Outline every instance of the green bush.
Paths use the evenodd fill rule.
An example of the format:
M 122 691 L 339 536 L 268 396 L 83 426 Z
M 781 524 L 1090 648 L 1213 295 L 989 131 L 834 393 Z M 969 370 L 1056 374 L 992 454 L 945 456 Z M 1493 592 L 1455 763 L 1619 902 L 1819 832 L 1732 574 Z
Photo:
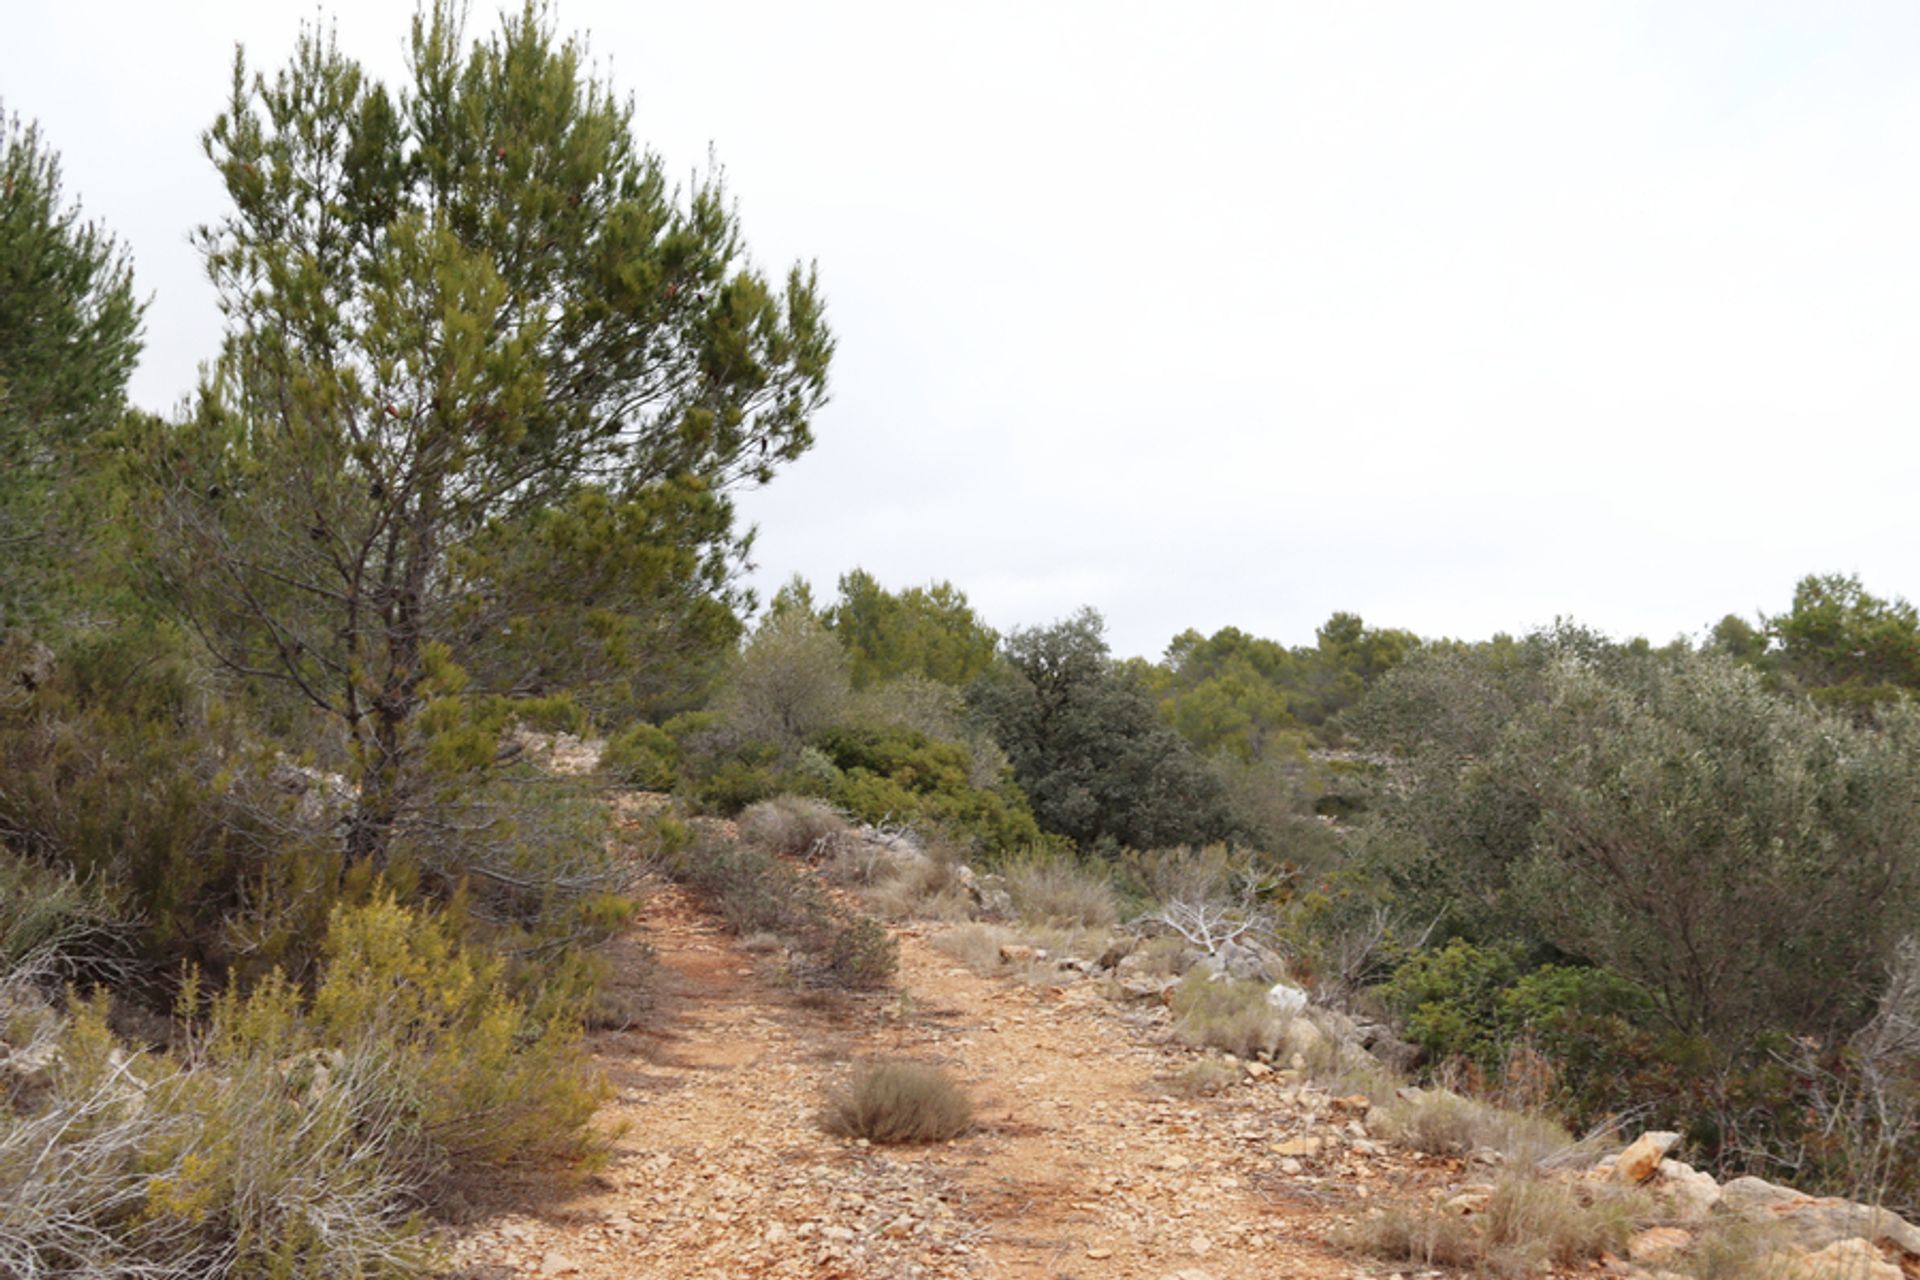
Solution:
M 641 721 L 609 739 L 601 757 L 600 768 L 607 777 L 621 785 L 652 791 L 671 791 L 677 782 L 681 751 L 679 743 L 664 729 Z
M 866 822 L 927 823 L 974 842 L 987 852 L 1009 852 L 1041 842 L 1041 833 L 1024 798 L 1011 782 L 1002 778 L 993 788 L 974 785 L 972 752 L 964 742 L 935 740 L 915 731 L 838 729 L 820 735 L 814 743 L 841 774 L 831 800 L 845 811 Z
M 311 1022 L 319 1046 L 369 1046 L 387 1077 L 403 1085 L 413 1111 L 408 1121 L 422 1139 L 423 1177 L 453 1163 L 492 1165 L 566 1162 L 586 1154 L 591 1144 L 587 1124 L 602 1095 L 589 1073 L 580 1037 L 581 1009 L 568 1006 L 538 1014 L 506 994 L 501 959 L 461 944 L 456 920 L 410 909 L 381 894 L 363 907 L 334 909 L 327 938 L 324 977 L 312 1001 Z M 244 1022 L 255 1001 L 271 1000 L 271 989 L 245 1004 L 228 1006 L 227 1020 Z
M 21 696 L 0 699 L 0 841 L 12 855 L 89 887 L 88 893 L 113 899 L 116 913 L 134 922 L 131 958 L 153 972 L 176 972 L 184 962 L 215 976 L 258 977 L 277 965 L 302 976 L 310 972 L 330 907 L 341 890 L 342 857 L 320 822 L 301 816 L 301 798 L 275 782 L 276 761 L 248 744 L 229 712 L 203 705 L 185 668 L 160 647 L 148 672 L 137 658 L 138 637 L 87 637 L 57 655 L 51 677 Z
M 1439 950 L 1417 953 L 1400 966 L 1379 992 L 1401 1018 L 1404 1036 L 1427 1049 L 1433 1059 L 1465 1058 L 1485 1067 L 1496 1066 L 1511 1046 L 1514 1029 L 1508 1017 L 1506 998 L 1525 967 L 1525 948 L 1513 942 L 1477 946 L 1457 937 Z

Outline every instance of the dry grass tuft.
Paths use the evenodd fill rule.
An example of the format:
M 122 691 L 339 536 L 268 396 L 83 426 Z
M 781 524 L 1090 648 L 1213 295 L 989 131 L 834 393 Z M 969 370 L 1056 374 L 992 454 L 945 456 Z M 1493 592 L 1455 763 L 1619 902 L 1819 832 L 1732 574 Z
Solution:
M 1074 926 L 1103 929 L 1115 926 L 1120 916 L 1111 876 L 1104 870 L 1067 857 L 1031 854 L 1011 861 L 1004 869 L 1008 890 L 1021 920 L 1057 927 Z
M 1694 1242 L 1683 1255 L 1662 1260 L 1661 1266 L 1669 1272 L 1695 1280 L 1745 1280 L 1780 1272 L 1774 1254 L 1791 1244 L 1791 1232 L 1782 1224 L 1774 1222 L 1753 1222 L 1730 1217 L 1714 1219 L 1696 1235 Z
M 1434 1155 L 1463 1155 L 1479 1148 L 1491 1148 L 1517 1164 L 1532 1166 L 1578 1146 L 1570 1134 L 1556 1122 L 1541 1116 L 1502 1108 L 1438 1089 L 1405 1091 L 1371 1116 L 1370 1123 L 1377 1135 L 1411 1149 Z
M 915 1144 L 945 1141 L 964 1134 L 972 1124 L 972 1106 L 963 1092 L 940 1070 L 902 1060 L 863 1065 L 849 1083 L 830 1097 L 822 1117 L 823 1128 L 836 1136 L 865 1139 L 879 1144 Z
M 1175 1017 L 1175 1033 L 1182 1042 L 1195 1046 L 1216 1049 L 1245 1058 L 1275 1051 L 1283 1042 L 1290 1018 L 1267 1002 L 1267 984 L 1229 979 L 1209 979 L 1201 970 L 1194 970 L 1172 991 L 1170 1004 Z
M 1000 954 L 1001 947 L 1015 941 L 1016 933 L 1002 926 L 983 923 L 966 923 L 944 930 L 930 940 L 933 948 L 955 959 L 975 973 L 986 974 L 998 971 L 1003 963 Z
M 1351 1228 L 1342 1242 L 1358 1251 L 1395 1262 L 1470 1270 L 1475 1274 L 1502 1277 L 1536 1276 L 1553 1267 L 1575 1267 L 1621 1251 L 1639 1223 L 1650 1215 L 1651 1203 L 1642 1195 L 1589 1184 L 1575 1185 L 1518 1172 L 1496 1185 L 1481 1212 L 1469 1214 L 1448 1205 L 1394 1206 L 1376 1212 Z
M 876 877 L 864 895 L 866 902 L 877 913 L 888 919 L 925 919 L 950 922 L 970 920 L 973 913 L 973 902 L 957 872 L 957 864 L 949 857 L 936 854 L 921 858 L 894 862 L 889 869 Z

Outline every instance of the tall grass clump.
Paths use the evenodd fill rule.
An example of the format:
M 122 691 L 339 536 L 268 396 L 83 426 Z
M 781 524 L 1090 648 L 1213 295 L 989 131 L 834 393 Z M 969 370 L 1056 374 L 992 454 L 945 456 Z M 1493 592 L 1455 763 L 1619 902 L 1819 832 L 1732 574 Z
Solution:
M 1621 1251 L 1639 1224 L 1650 1217 L 1650 1205 L 1643 1195 L 1603 1187 L 1577 1186 L 1517 1172 L 1497 1183 L 1481 1211 L 1467 1216 L 1447 1205 L 1395 1206 L 1374 1212 L 1344 1233 L 1344 1243 L 1358 1251 L 1395 1262 L 1470 1270 L 1473 1274 L 1507 1278 L 1538 1276 L 1550 1269 L 1580 1266 Z
M 830 1095 L 821 1122 L 828 1133 L 883 1144 L 922 1144 L 949 1140 L 967 1132 L 972 1120 L 971 1103 L 955 1083 L 938 1069 L 904 1061 L 887 1061 L 859 1067 L 850 1082 Z
M 1111 928 L 1119 922 L 1119 910 L 1112 878 L 1106 871 L 1068 855 L 1035 850 L 1017 855 L 1001 866 L 1016 911 L 1024 921 L 1060 927 Z
M 1563 1126 L 1541 1115 L 1509 1109 L 1462 1096 L 1443 1089 L 1405 1091 L 1369 1116 L 1369 1125 L 1379 1137 L 1416 1151 L 1436 1155 L 1461 1156 L 1481 1147 L 1497 1151 L 1516 1164 L 1532 1166 L 1555 1155 L 1571 1151 L 1578 1145 Z
M 1217 1049 L 1243 1057 L 1274 1052 L 1282 1045 L 1290 1018 L 1267 1002 L 1268 987 L 1263 983 L 1210 977 L 1196 968 L 1171 991 L 1170 1006 L 1175 1017 L 1175 1033 L 1182 1042 L 1193 1046 Z

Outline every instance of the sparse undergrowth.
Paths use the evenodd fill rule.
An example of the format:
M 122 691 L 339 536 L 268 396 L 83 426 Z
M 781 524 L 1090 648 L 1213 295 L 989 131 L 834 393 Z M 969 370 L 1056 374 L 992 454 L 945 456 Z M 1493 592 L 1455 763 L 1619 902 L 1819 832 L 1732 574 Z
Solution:
M 1535 1114 L 1513 1110 L 1446 1091 L 1407 1089 L 1370 1115 L 1370 1124 L 1377 1136 L 1415 1151 L 1436 1155 L 1464 1156 L 1478 1149 L 1491 1149 L 1515 1165 L 1527 1167 L 1576 1153 L 1581 1147 L 1559 1123 Z
M 945 1073 L 935 1068 L 905 1061 L 886 1061 L 858 1067 L 851 1081 L 830 1096 L 820 1121 L 826 1131 L 837 1136 L 862 1139 L 881 1144 L 923 1144 L 950 1140 L 966 1132 L 971 1126 L 972 1108 L 969 1099 Z
M 1289 1017 L 1269 1003 L 1267 984 L 1226 978 L 1213 978 L 1196 968 L 1171 993 L 1171 1007 L 1175 1017 L 1175 1033 L 1182 1042 L 1247 1057 L 1273 1053 L 1285 1040 Z
M 689 889 L 735 933 L 743 937 L 769 933 L 782 939 L 795 950 L 796 976 L 810 983 L 861 991 L 885 986 L 897 971 L 898 944 L 880 923 L 831 901 L 804 873 L 762 848 L 705 837 L 675 849 L 676 836 L 661 853 L 660 864 L 666 874 Z M 662 833 L 685 829 L 661 824 Z
M 1650 1216 L 1650 1205 L 1642 1195 L 1593 1184 L 1575 1186 L 1517 1171 L 1495 1184 L 1476 1213 L 1452 1204 L 1391 1207 L 1373 1212 L 1340 1236 L 1341 1242 L 1355 1250 L 1395 1262 L 1464 1269 L 1476 1274 L 1506 1278 L 1539 1275 L 1548 1266 L 1575 1266 L 1621 1250 L 1639 1222 Z

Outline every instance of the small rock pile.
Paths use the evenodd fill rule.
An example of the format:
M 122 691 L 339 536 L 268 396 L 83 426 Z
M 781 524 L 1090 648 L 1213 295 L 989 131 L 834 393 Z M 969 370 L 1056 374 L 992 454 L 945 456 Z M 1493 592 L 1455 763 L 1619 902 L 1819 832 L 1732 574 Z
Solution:
M 1618 1155 L 1605 1158 L 1585 1176 L 1650 1191 L 1676 1224 L 1653 1227 L 1636 1234 L 1629 1246 L 1629 1258 L 1647 1280 L 1683 1280 L 1658 1266 L 1689 1248 L 1702 1233 L 1730 1220 L 1774 1225 L 1781 1235 L 1781 1245 L 1764 1260 L 1759 1272 L 1771 1280 L 1898 1280 L 1920 1273 L 1920 1230 L 1889 1211 L 1842 1199 L 1813 1196 L 1746 1175 L 1720 1184 L 1711 1175 L 1667 1156 L 1681 1139 L 1677 1132 L 1645 1132 Z

